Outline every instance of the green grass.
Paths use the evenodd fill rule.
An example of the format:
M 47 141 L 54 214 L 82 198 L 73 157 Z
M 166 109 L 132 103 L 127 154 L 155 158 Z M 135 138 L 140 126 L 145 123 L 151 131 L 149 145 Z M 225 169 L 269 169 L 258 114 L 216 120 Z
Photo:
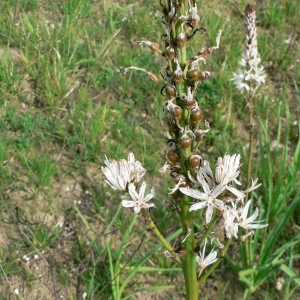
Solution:
M 105 154 L 118 159 L 126 157 L 132 151 L 147 169 L 146 181 L 155 186 L 157 196 L 154 220 L 164 234 L 171 235 L 180 227 L 177 218 L 169 228 L 164 222 L 175 215 L 161 205 L 172 185 L 168 177 L 160 174 L 158 170 L 165 162 L 165 127 L 162 112 L 164 99 L 160 94 L 161 84 L 154 84 L 144 73 L 134 72 L 124 75 L 124 68 L 131 66 L 143 67 L 159 76 L 163 61 L 148 49 L 141 49 L 136 43 L 144 38 L 162 44 L 163 27 L 160 23 L 159 1 L 91 1 L 81 0 L 59 1 L 12 0 L 0 2 L 0 50 L 4 50 L 0 57 L 0 166 L 1 216 L 6 223 L 1 230 L 1 235 L 5 241 L 1 248 L 1 283 L 0 298 L 6 299 L 20 281 L 24 287 L 22 297 L 27 300 L 39 290 L 47 296 L 46 287 L 53 291 L 49 299 L 58 299 L 60 290 L 66 299 L 79 299 L 83 292 L 88 292 L 88 299 L 97 299 L 97 292 L 108 299 L 140 293 L 145 287 L 144 275 L 152 286 L 172 286 L 171 292 L 147 291 L 152 294 L 159 293 L 163 299 L 183 298 L 182 280 L 173 260 L 166 260 L 156 248 L 156 241 L 149 232 L 138 248 L 144 227 L 142 219 L 128 234 L 127 226 L 132 219 L 131 213 L 120 212 L 114 220 L 121 194 L 107 189 L 100 168 L 103 164 Z M 267 73 L 267 84 L 261 90 L 256 109 L 257 125 L 257 149 L 254 160 L 254 172 L 264 185 L 252 195 L 271 226 L 261 234 L 266 238 L 264 243 L 259 232 L 255 237 L 252 265 L 245 265 L 242 258 L 237 262 L 225 262 L 213 278 L 213 282 L 225 278 L 217 299 L 234 299 L 236 290 L 242 295 L 246 287 L 253 292 L 254 299 L 297 299 L 299 292 L 294 274 L 299 273 L 299 244 L 295 243 L 299 235 L 299 202 L 298 186 L 300 170 L 299 131 L 300 76 L 299 55 L 299 6 L 297 1 L 260 1 L 255 8 L 257 12 L 259 52 Z M 205 46 L 214 45 L 218 29 L 224 30 L 220 50 L 209 57 L 202 70 L 212 71 L 212 78 L 201 85 L 197 96 L 206 120 L 210 123 L 211 129 L 202 145 L 203 156 L 211 162 L 224 153 L 247 155 L 247 111 L 244 101 L 229 80 L 238 67 L 244 36 L 244 23 L 242 13 L 247 3 L 243 1 L 213 1 L 210 5 L 198 0 L 202 25 L 207 30 L 207 34 L 197 33 L 193 40 L 191 56 Z M 15 263 L 24 255 L 36 250 L 41 251 L 48 264 L 42 264 L 43 277 L 37 282 L 23 264 Z M 275 280 L 281 276 L 286 279 L 283 291 L 275 291 Z M 210 299 L 211 288 L 207 287 L 201 295 Z M 126 281 L 134 266 L 138 267 L 130 281 Z M 128 246 L 128 252 L 138 249 L 133 258 L 125 254 Z M 121 268 L 123 272 L 117 280 L 112 280 Z M 246 175 L 247 166 L 245 162 L 241 169 Z M 174 244 L 180 247 L 180 238 L 175 239 Z M 16 207 L 20 207 L 18 220 L 16 214 Z M 236 283 L 239 275 L 243 282 Z M 114 241 L 107 247 L 107 240 Z M 280 231 L 273 229 L 280 225 Z M 162 272 L 156 273 L 147 268 Z

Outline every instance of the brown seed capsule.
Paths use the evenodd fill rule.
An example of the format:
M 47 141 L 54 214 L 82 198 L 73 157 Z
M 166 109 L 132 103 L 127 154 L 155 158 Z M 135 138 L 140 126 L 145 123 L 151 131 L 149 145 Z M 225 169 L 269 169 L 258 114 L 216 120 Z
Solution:
M 179 152 L 176 150 L 172 149 L 168 151 L 167 156 L 168 160 L 173 163 L 177 163 L 179 161 L 180 157 Z
M 175 98 L 176 94 L 176 88 L 172 85 L 167 85 L 165 88 L 167 98 L 170 99 L 171 99 Z
M 184 78 L 182 70 L 177 71 L 176 69 L 173 74 L 173 78 L 176 83 L 179 84 L 183 81 Z
M 169 15 L 169 19 L 171 24 L 174 25 L 176 24 L 178 20 L 178 16 L 176 12 L 172 14 L 170 12 Z
M 191 122 L 190 120 L 190 124 L 193 129 L 197 127 L 197 126 L 200 122 L 192 120 Z
M 191 120 L 193 121 L 197 121 L 199 123 L 201 121 L 202 117 L 203 114 L 201 109 L 200 108 L 196 108 L 192 110 L 191 113 Z
M 195 136 L 196 134 L 196 139 L 195 137 L 196 142 L 200 142 L 203 138 L 203 135 L 198 131 L 196 131 Z
M 182 33 L 180 33 L 177 37 L 177 45 L 178 47 L 182 47 L 186 44 L 187 40 L 187 37 Z
M 183 136 L 180 141 L 180 144 L 183 149 L 187 149 L 191 146 L 192 142 L 192 139 L 191 138 L 187 136 Z
M 177 125 L 175 121 L 176 120 L 171 119 L 167 119 L 167 123 L 169 130 L 174 132 L 175 131 L 177 130 Z
M 198 155 L 192 155 L 190 158 L 190 164 L 192 168 L 196 168 L 200 165 L 201 161 L 201 157 Z
M 175 106 L 172 110 L 171 115 L 172 113 L 172 117 L 176 120 L 179 120 L 181 118 L 183 111 L 181 107 L 177 106 Z
M 185 103 L 187 109 L 190 110 L 192 109 L 195 103 L 195 100 L 194 99 Z
M 173 60 L 175 56 L 175 49 L 172 47 L 170 46 L 166 48 L 165 55 L 168 60 Z
M 203 71 L 205 72 L 201 72 L 199 75 L 199 80 L 203 81 L 210 78 L 210 73 L 207 71 Z
M 199 70 L 195 69 L 190 69 L 187 73 L 187 78 L 190 79 L 188 80 L 193 82 L 198 80 L 200 76 L 200 74 Z

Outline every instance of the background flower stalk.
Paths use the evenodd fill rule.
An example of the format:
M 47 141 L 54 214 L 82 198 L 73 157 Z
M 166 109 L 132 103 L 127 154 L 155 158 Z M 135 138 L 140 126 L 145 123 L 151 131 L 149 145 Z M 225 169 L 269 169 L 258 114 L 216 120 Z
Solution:
M 242 54 L 242 57 L 239 63 L 242 67 L 235 73 L 233 73 L 233 80 L 238 90 L 244 95 L 247 102 L 247 107 L 249 110 L 249 147 L 248 164 L 247 181 L 248 187 L 250 186 L 253 160 L 253 154 L 255 126 L 254 111 L 255 105 L 255 101 L 257 97 L 256 93 L 260 86 L 265 83 L 266 75 L 263 66 L 260 66 L 261 61 L 260 56 L 258 51 L 256 21 L 256 14 L 254 9 L 249 3 L 245 10 L 245 36 L 244 50 Z

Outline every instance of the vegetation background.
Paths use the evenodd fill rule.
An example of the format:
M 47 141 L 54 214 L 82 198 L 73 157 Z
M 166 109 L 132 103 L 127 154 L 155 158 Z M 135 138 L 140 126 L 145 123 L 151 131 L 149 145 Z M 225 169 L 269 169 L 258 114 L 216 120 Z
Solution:
M 164 258 L 155 238 L 145 230 L 144 221 L 119 208 L 120 195 L 107 188 L 100 170 L 105 154 L 118 159 L 126 157 L 132 151 L 147 169 L 147 179 L 156 189 L 156 209 L 153 214 L 158 228 L 172 239 L 173 247 L 181 247 L 176 214 L 161 205 L 171 185 L 168 178 L 157 171 L 165 162 L 166 127 L 162 116 L 163 98 L 160 94 L 163 80 L 157 85 L 143 73 L 133 72 L 124 76 L 124 68 L 131 66 L 141 67 L 158 75 L 164 61 L 149 50 L 138 47 L 137 42 L 145 38 L 161 44 L 162 27 L 159 1 L 54 0 L 50 1 L 26 0 L 5 0 L 0 3 L 0 205 L 1 220 L 0 239 L 0 299 L 181 299 L 185 296 L 182 275 L 174 261 Z M 250 1 L 257 13 L 258 39 L 259 52 L 267 74 L 267 84 L 261 88 L 256 109 L 256 149 L 253 174 L 264 184 L 253 196 L 254 202 L 260 204 L 264 217 L 268 218 L 269 228 L 256 234 L 253 250 L 253 263 L 245 274 L 238 243 L 231 248 L 230 256 L 201 288 L 201 299 L 242 299 L 245 289 L 251 290 L 251 299 L 299 299 L 300 246 L 299 241 L 300 210 L 299 205 L 300 152 L 299 137 L 300 67 L 300 10 L 298 1 L 282 0 Z M 224 30 L 220 49 L 209 58 L 205 68 L 213 74 L 211 80 L 202 84 L 198 94 L 201 109 L 211 128 L 201 149 L 204 158 L 213 161 L 227 153 L 239 153 L 247 159 L 248 128 L 247 123 L 248 113 L 245 101 L 229 80 L 238 67 L 244 40 L 244 11 L 248 1 L 199 1 L 200 25 L 207 30 L 207 34 L 200 34 L 193 39 L 194 54 L 205 46 L 214 45 L 218 29 Z M 283 286 L 281 290 L 276 289 L 276 282 L 282 277 Z M 246 174 L 247 164 L 243 163 L 242 170 Z

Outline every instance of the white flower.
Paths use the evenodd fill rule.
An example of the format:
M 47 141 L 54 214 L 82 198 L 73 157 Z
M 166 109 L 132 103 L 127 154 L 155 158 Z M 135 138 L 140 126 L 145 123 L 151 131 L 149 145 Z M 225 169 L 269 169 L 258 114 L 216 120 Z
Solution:
M 106 167 L 101 167 L 102 171 L 108 180 L 105 180 L 112 188 L 125 191 L 128 183 L 133 183 L 138 184 L 144 175 L 146 171 L 143 167 L 141 163 L 135 159 L 133 153 L 128 154 L 128 161 L 121 159 L 120 161 L 112 160 L 106 157 L 105 163 Z
M 207 183 L 206 183 L 203 178 L 202 184 L 201 182 L 204 192 L 204 193 L 201 192 L 197 190 L 189 188 L 179 188 L 182 193 L 193 198 L 202 201 L 192 205 L 189 210 L 190 211 L 201 209 L 205 207 L 207 207 L 206 212 L 206 221 L 208 224 L 211 220 L 211 219 L 213 212 L 213 207 L 219 208 L 218 207 L 224 208 L 224 202 L 216 198 L 225 190 L 226 186 L 227 185 L 221 184 L 217 185 L 216 187 L 211 190 L 210 189 Z
M 170 165 L 167 161 L 163 166 L 163 168 L 162 166 L 159 170 L 160 173 L 164 173 L 169 169 L 171 169 Z
M 268 224 L 256 224 L 262 222 L 265 220 L 259 221 L 253 221 L 258 217 L 259 211 L 259 210 L 260 209 L 256 208 L 254 213 L 251 217 L 247 218 L 248 212 L 251 204 L 251 200 L 249 200 L 246 204 L 242 211 L 240 215 L 237 215 L 237 218 L 239 227 L 241 227 L 245 229 L 258 229 L 263 228 L 268 226 Z
M 167 194 L 173 194 L 178 190 L 181 185 L 185 185 L 186 183 L 186 179 L 183 175 L 180 175 L 176 176 L 175 180 L 178 181 L 174 188 L 172 189 L 168 189 L 171 191 Z
M 234 181 L 236 184 L 241 185 L 241 184 L 237 179 L 240 173 L 238 170 L 240 166 L 240 155 L 235 154 L 231 156 L 225 154 L 223 158 L 222 157 L 218 157 L 217 164 L 217 166 L 215 170 L 215 174 L 216 182 L 220 183 L 224 180 L 225 176 L 228 176 L 228 182 Z
M 202 251 L 202 253 L 200 249 L 199 254 L 200 255 L 196 257 L 196 261 L 200 268 L 200 275 L 204 269 L 209 265 L 214 263 L 218 259 L 217 256 L 217 252 L 216 250 L 215 252 L 213 248 L 210 253 L 205 257 L 205 252 L 207 240 L 206 238 L 205 243 Z
M 140 162 L 136 160 L 133 153 L 130 153 L 128 156 L 128 162 L 127 162 L 129 169 L 129 183 L 133 182 L 137 185 L 145 174 L 146 172 L 146 171 Z
M 246 194 L 256 189 L 262 185 L 261 183 L 259 184 L 257 184 L 258 179 L 257 178 L 254 182 L 251 178 L 252 182 L 251 187 L 248 189 L 244 191 L 240 191 L 235 188 L 236 187 L 231 186 L 227 186 L 226 189 L 235 195 L 238 198 L 235 200 L 239 201 L 241 201 L 243 202 L 244 197 L 245 199 Z
M 156 206 L 152 203 L 148 203 L 154 196 L 155 195 L 153 187 L 151 190 L 150 194 L 149 194 L 145 196 L 146 186 L 147 186 L 146 182 L 143 182 L 140 189 L 139 193 L 137 193 L 136 188 L 136 187 L 133 183 L 129 183 L 128 187 L 128 191 L 129 195 L 125 196 L 122 197 L 122 204 L 124 207 L 133 208 L 135 213 L 138 214 L 141 210 L 143 208 L 147 209 L 151 207 L 155 207 Z
M 251 179 L 252 183 L 250 188 L 242 192 L 247 193 L 248 193 L 256 189 L 262 185 L 261 183 L 259 184 L 257 184 L 258 178 L 254 181 L 253 181 L 252 177 Z
M 224 220 L 224 225 L 226 236 L 227 238 L 231 238 L 233 237 L 238 238 L 237 234 L 238 232 L 238 224 L 235 222 L 236 216 L 237 215 L 235 206 L 232 207 L 234 208 L 231 208 L 226 205 L 225 208 L 223 215 L 225 222 Z
M 188 173 L 188 176 L 191 181 L 196 184 L 202 186 L 202 183 L 204 179 L 208 185 L 210 189 L 214 189 L 213 188 L 215 185 L 212 171 L 209 165 L 209 162 L 205 160 L 204 160 L 201 167 L 197 170 L 196 177 L 197 180 L 196 180 L 192 177 L 190 173 Z
M 106 159 L 104 162 L 106 166 L 107 167 L 101 167 L 102 172 L 103 172 L 107 179 L 107 180 L 104 181 L 109 184 L 113 189 L 126 190 L 126 186 L 128 182 L 129 178 L 129 171 L 128 166 L 126 160 L 123 159 L 119 161 L 109 159 L 105 155 Z

